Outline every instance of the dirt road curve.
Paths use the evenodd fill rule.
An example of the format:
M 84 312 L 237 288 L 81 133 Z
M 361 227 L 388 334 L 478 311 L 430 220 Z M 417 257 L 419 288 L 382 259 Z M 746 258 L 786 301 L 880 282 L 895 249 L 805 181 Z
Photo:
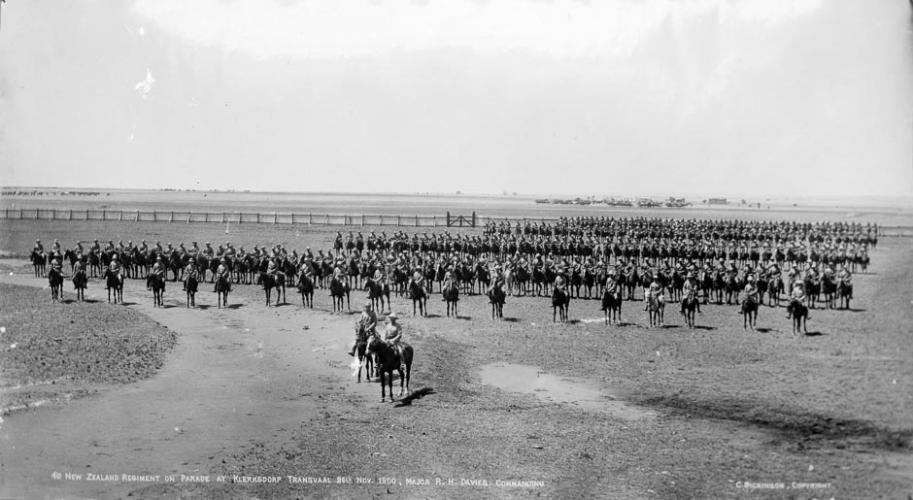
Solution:
M 376 385 L 355 384 L 344 358 L 343 345 L 350 337 L 351 317 L 305 312 L 291 305 L 268 310 L 256 303 L 257 315 L 243 312 L 252 308 L 238 293 L 232 297 L 235 309 L 186 310 L 172 288 L 166 309 L 154 309 L 147 299 L 130 305 L 182 335 L 168 363 L 154 378 L 105 392 L 95 397 L 75 400 L 64 408 L 36 408 L 25 418 L 7 417 L 2 425 L 4 477 L 0 498 L 52 496 L 77 497 L 119 496 L 139 487 L 135 484 L 53 480 L 53 471 L 84 473 L 209 473 L 210 458 L 239 443 L 277 439 L 314 415 L 319 408 L 308 400 L 315 394 L 343 391 L 377 401 Z M 127 280 L 124 294 L 127 302 L 148 294 L 138 281 Z M 31 276 L 0 276 L 2 282 L 34 286 L 40 283 Z M 97 285 L 89 289 L 87 297 L 106 301 L 105 291 Z

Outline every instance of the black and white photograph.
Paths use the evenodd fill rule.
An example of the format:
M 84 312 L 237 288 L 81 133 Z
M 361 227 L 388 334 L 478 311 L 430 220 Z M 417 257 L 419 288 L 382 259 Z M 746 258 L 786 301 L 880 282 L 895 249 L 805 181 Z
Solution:
M 913 493 L 913 0 L 0 0 L 0 499 L 586 499 L 908 499 Z

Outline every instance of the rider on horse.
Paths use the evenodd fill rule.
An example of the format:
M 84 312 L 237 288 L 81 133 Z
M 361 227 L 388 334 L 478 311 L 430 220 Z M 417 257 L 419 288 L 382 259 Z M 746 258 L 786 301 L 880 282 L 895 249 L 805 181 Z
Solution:
M 444 277 L 442 281 L 442 285 L 441 289 L 442 291 L 442 295 L 444 295 L 444 291 L 448 290 L 454 286 L 454 280 L 451 271 L 447 270 L 445 273 Z M 446 301 L 446 297 L 442 297 L 442 301 Z
M 663 289 L 658 280 L 658 273 L 653 273 L 653 279 L 645 293 L 645 304 L 644 311 L 648 310 L 650 302 L 655 299 L 660 304 L 664 303 Z
M 217 283 L 224 278 L 228 288 L 229 289 L 225 291 L 230 291 L 231 281 L 227 264 L 227 259 L 223 256 L 220 261 L 220 263 L 216 271 L 216 277 L 215 282 Z M 214 291 L 218 291 L 215 288 L 214 286 Z
M 405 366 L 403 361 L 402 342 L 402 328 L 397 322 L 398 317 L 395 312 L 391 312 L 388 316 L 388 323 L 385 328 L 384 342 L 395 350 L 401 362 L 400 370 L 405 370 Z
M 801 307 L 805 300 L 805 292 L 804 283 L 801 281 L 796 281 L 790 295 L 790 300 L 787 309 L 787 318 L 792 318 L 792 313 L 796 306 L 800 306 Z
M 357 326 L 355 337 L 352 347 L 348 353 L 350 356 L 354 356 L 358 342 L 363 340 L 372 335 L 376 334 L 377 318 L 370 301 L 367 301 L 364 306 L 364 309 L 356 324 Z
M 755 279 L 753 275 L 749 274 L 746 279 L 746 284 L 744 290 L 744 300 L 753 302 L 757 303 L 759 299 L 759 291 L 755 282 Z
M 688 299 L 696 298 L 698 290 L 698 285 L 693 272 L 689 271 L 686 276 L 686 280 L 683 284 L 682 291 L 684 297 Z M 697 312 L 701 314 L 700 305 L 700 300 L 695 301 L 696 305 Z
M 192 258 L 187 265 L 185 269 L 184 275 L 185 277 L 183 283 L 183 290 L 186 291 L 187 289 L 187 283 L 192 277 L 194 280 L 198 280 L 196 264 Z

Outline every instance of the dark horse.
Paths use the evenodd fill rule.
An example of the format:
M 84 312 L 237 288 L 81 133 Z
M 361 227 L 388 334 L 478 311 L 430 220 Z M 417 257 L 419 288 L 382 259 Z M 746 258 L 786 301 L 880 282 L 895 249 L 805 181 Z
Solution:
M 413 303 L 413 316 L 415 316 L 417 311 L 423 316 L 425 316 L 427 312 L 426 308 L 427 298 L 427 294 L 425 291 L 424 286 L 411 280 L 409 281 L 409 296 Z
M 47 258 L 46 255 L 36 250 L 33 250 L 30 255 L 30 261 L 34 267 L 35 277 L 41 277 L 45 275 L 46 271 Z
M 78 301 L 85 301 L 85 290 L 87 287 L 88 280 L 86 272 L 84 269 L 80 269 L 75 272 L 72 280 L 76 291 Z
M 364 326 L 359 322 L 356 326 L 356 341 L 355 350 L 358 361 L 358 365 L 357 381 L 361 383 L 362 371 L 365 370 L 366 381 L 371 382 L 371 375 L 374 370 L 374 356 L 366 354 L 369 341 L 369 337 L 373 340 L 376 336 L 372 335 L 368 336 L 364 330 Z
M 694 328 L 696 311 L 698 304 L 698 299 L 695 293 L 692 292 L 684 295 L 681 301 L 681 313 L 684 317 L 689 328 Z
M 333 277 L 330 283 L 330 293 L 333 303 L 333 312 L 342 312 L 343 306 L 344 299 L 347 308 L 350 312 L 350 287 L 348 281 L 342 281 L 335 277 Z
M 506 300 L 506 294 L 499 284 L 496 284 L 488 293 L 489 300 L 492 307 L 492 319 L 503 319 L 503 306 Z
M 215 283 L 214 290 L 217 294 L 217 304 L 218 308 L 227 307 L 227 301 L 228 295 L 231 290 L 231 282 L 229 274 L 218 275 L 214 273 L 214 277 Z
M 559 316 L 562 322 L 566 322 L 568 319 L 568 314 L 570 299 L 570 295 L 563 289 L 555 286 L 552 296 L 553 318 L 553 322 L 555 322 Z
M 401 342 L 400 347 L 402 354 L 402 359 L 394 346 L 379 340 L 376 336 L 372 336 L 367 349 L 367 356 L 376 355 L 382 392 L 381 402 L 386 401 L 386 388 L 389 387 L 391 402 L 394 398 L 393 393 L 393 372 L 397 371 L 401 384 L 399 396 L 403 396 L 405 391 L 409 391 L 409 383 L 411 376 L 411 367 L 413 359 L 413 348 L 405 343 Z
M 758 311 L 758 300 L 752 295 L 746 295 L 741 301 L 741 305 L 740 309 L 743 316 L 743 329 L 751 328 L 754 331 L 755 329 Z
M 365 289 L 368 293 L 368 298 L 371 302 L 374 309 L 379 312 L 383 312 L 386 306 L 388 311 L 390 307 L 390 291 L 389 286 L 385 282 L 383 285 L 371 278 L 368 278 L 365 282 Z
M 165 280 L 166 278 L 164 274 L 149 274 L 147 278 L 147 284 L 152 289 L 154 297 L 154 307 L 163 307 L 163 297 L 165 289 Z
M 267 308 L 270 306 L 272 289 L 276 288 L 276 306 L 280 305 L 280 298 L 282 299 L 282 303 L 285 303 L 285 278 L 284 274 L 279 272 L 271 274 L 266 272 L 261 272 L 257 281 L 257 285 L 262 285 L 265 295 Z
M 53 266 L 48 273 L 48 279 L 51 290 L 51 300 L 56 302 L 63 299 L 63 285 L 64 279 L 60 270 Z
M 619 291 L 612 292 L 607 289 L 603 292 L 602 301 L 602 310 L 604 311 L 605 319 L 605 324 L 613 323 L 617 323 L 621 321 L 622 296 Z
M 446 303 L 447 315 L 450 318 L 452 310 L 453 316 L 458 316 L 457 308 L 459 299 L 459 287 L 455 281 L 451 281 L 449 286 L 442 288 L 443 299 Z
M 842 279 L 838 281 L 838 286 L 837 295 L 840 301 L 840 307 L 843 309 L 850 309 L 850 301 L 853 295 L 853 284 L 845 280 Z
M 791 300 L 787 307 L 788 314 L 792 319 L 792 328 L 793 334 L 797 334 L 801 330 L 802 332 L 807 334 L 808 307 L 800 301 L 795 300 Z
M 195 295 L 198 290 L 198 286 L 199 282 L 196 276 L 191 275 L 186 278 L 185 284 L 185 288 L 187 301 L 187 307 L 195 307 Z
M 302 298 L 302 306 L 313 308 L 314 284 L 313 280 L 306 273 L 300 273 L 296 286 Z
M 113 293 L 114 303 L 123 303 L 123 280 L 120 274 L 112 272 L 110 269 L 105 269 L 103 277 L 106 281 L 106 288 L 108 292 L 108 302 L 110 303 L 112 299 L 112 291 Z

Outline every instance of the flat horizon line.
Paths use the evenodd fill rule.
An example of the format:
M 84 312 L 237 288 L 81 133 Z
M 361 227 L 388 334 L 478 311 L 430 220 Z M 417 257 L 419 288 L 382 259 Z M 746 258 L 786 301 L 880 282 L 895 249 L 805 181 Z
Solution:
M 335 191 L 331 190 L 321 191 L 260 190 L 229 188 L 189 188 L 167 187 L 158 188 L 142 187 L 133 188 L 127 187 L 27 185 L 28 186 L 1 186 L 1 190 L 57 190 L 61 191 L 92 190 L 103 192 L 121 191 L 138 192 L 186 192 L 281 195 L 369 195 L 421 197 L 426 196 L 463 196 L 493 198 L 527 198 L 531 199 L 554 198 L 572 199 L 576 198 L 587 199 L 591 198 L 598 199 L 609 197 L 634 198 L 668 197 L 691 198 L 723 198 L 730 201 L 742 199 L 768 200 L 783 199 L 793 200 L 798 199 L 821 200 L 861 199 L 882 200 L 913 199 L 913 194 L 869 194 L 847 195 L 819 195 L 807 196 L 783 194 L 721 194 L 717 193 L 687 194 L 665 192 L 643 193 L 534 193 L 504 192 L 498 193 L 455 190 L 450 192 L 428 191 Z

